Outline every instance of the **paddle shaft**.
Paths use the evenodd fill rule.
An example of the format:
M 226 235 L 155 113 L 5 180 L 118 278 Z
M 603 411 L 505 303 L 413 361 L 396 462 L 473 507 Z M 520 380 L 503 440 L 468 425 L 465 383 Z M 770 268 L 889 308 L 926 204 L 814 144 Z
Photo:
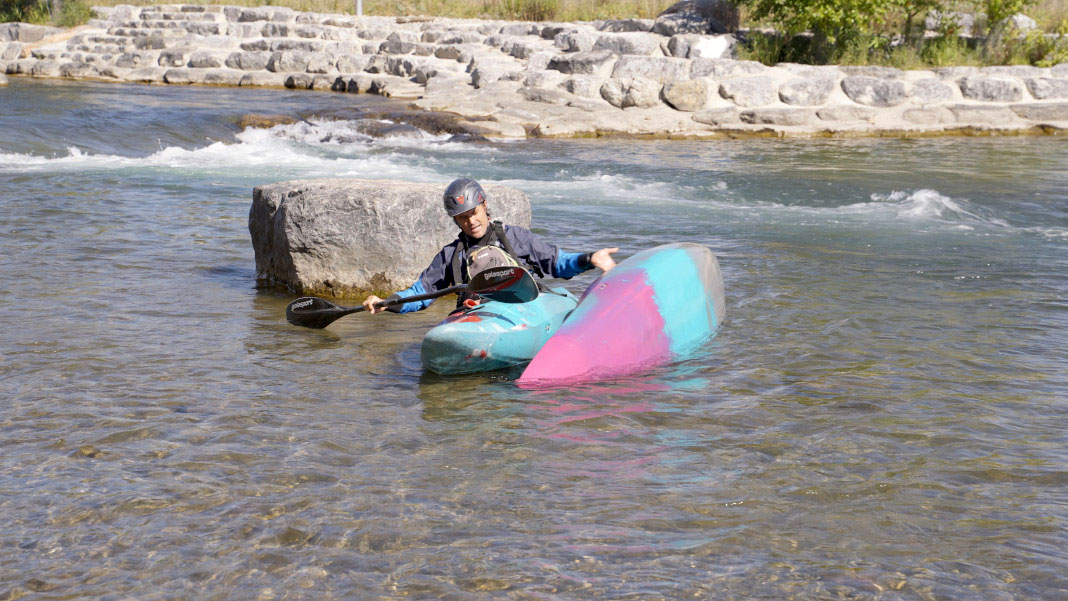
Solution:
M 364 306 L 350 307 L 344 307 L 316 297 L 304 297 L 293 302 L 287 307 L 286 314 L 287 320 L 294 325 L 318 329 L 324 328 L 334 321 L 346 315 L 367 310 Z M 375 303 L 375 307 L 384 308 L 411 302 L 431 299 L 466 290 L 467 285 L 459 285 L 438 291 L 420 295 L 382 300 Z
M 433 299 L 452 294 L 461 292 L 467 289 L 467 285 L 457 285 L 442 290 L 419 295 L 381 300 L 373 304 L 377 308 L 386 308 L 412 302 Z M 366 310 L 366 307 L 362 306 L 347 308 L 337 315 L 341 316 L 359 312 Z
M 538 289 L 530 275 L 520 267 L 497 267 L 484 270 L 475 276 L 469 284 L 456 285 L 439 291 L 418 295 L 386 299 L 375 302 L 373 306 L 378 309 L 401 305 L 405 303 L 423 301 L 465 291 L 475 294 L 484 294 L 489 300 L 499 300 L 506 303 L 525 302 L 537 297 Z M 318 329 L 325 327 L 343 316 L 367 310 L 364 305 L 353 307 L 344 307 L 316 297 L 303 297 L 293 302 L 287 307 L 286 314 L 287 320 L 294 325 Z

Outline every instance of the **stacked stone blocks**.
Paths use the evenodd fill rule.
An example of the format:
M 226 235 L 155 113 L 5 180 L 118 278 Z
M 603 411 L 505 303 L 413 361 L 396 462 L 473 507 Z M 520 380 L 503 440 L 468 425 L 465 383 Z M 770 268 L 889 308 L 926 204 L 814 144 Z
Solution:
M 780 130 L 943 128 L 981 126 L 1022 129 L 1068 121 L 1068 63 L 1049 68 L 1017 66 L 906 71 L 882 67 L 823 67 L 783 64 L 772 67 L 733 59 L 734 37 L 673 30 L 671 20 L 628 20 L 573 23 L 525 23 L 469 20 L 347 16 L 298 12 L 284 7 L 172 5 L 164 6 L 95 8 L 97 18 L 68 36 L 32 42 L 0 37 L 0 73 L 156 83 L 283 87 L 381 94 L 416 99 L 419 108 L 497 119 L 488 133 L 499 135 L 571 135 L 616 130 L 622 133 L 699 133 L 703 131 L 770 127 Z

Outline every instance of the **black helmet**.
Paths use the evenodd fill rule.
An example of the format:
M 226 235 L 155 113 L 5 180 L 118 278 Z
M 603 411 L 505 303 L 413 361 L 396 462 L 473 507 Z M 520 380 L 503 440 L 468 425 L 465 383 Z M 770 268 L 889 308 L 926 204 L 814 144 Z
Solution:
M 475 180 L 468 178 L 459 178 L 449 184 L 444 193 L 444 207 L 450 218 L 470 210 L 485 202 L 486 198 L 483 189 Z

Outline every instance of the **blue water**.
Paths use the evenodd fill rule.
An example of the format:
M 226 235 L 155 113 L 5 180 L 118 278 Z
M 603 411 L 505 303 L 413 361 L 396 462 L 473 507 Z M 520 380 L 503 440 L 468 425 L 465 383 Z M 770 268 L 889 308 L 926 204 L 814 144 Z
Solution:
M 344 94 L 12 80 L 0 90 L 0 396 L 0 549 L 0 598 L 189 599 L 1059 599 L 1068 596 L 1068 369 L 1068 144 L 1060 137 L 832 140 L 649 141 L 593 140 L 456 143 L 446 136 L 366 137 L 359 121 L 328 121 L 315 115 L 383 105 L 380 99 Z M 290 293 L 257 287 L 247 221 L 253 185 L 298 178 L 359 177 L 441 183 L 462 175 L 521 188 L 531 199 L 536 230 L 569 251 L 620 245 L 623 256 L 666 242 L 707 244 L 719 257 L 727 289 L 727 319 L 714 341 L 686 360 L 633 378 L 567 390 L 525 391 L 513 385 L 514 371 L 448 379 L 421 372 L 420 336 L 447 312 L 441 305 L 416 315 L 348 316 L 320 332 L 292 327 L 283 320 Z M 241 131 L 235 124 L 244 113 L 297 115 L 296 124 Z M 580 293 L 592 274 L 565 283 Z

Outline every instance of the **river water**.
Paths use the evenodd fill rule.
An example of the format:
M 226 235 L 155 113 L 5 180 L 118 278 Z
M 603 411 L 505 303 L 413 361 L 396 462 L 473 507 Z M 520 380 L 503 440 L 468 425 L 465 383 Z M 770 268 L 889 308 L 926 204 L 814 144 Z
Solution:
M 242 132 L 234 124 L 243 113 L 319 113 L 382 100 L 342 94 L 13 80 L 0 91 L 0 445 L 0 599 L 599 599 L 1064 599 L 1068 589 L 1068 143 L 1057 137 L 838 140 L 451 142 L 445 135 L 368 139 L 357 122 L 319 120 Z M 415 315 L 350 316 L 321 331 L 294 328 L 283 319 L 291 294 L 257 287 L 247 221 L 253 185 L 298 178 L 361 177 L 444 183 L 463 175 L 522 188 L 531 198 L 536 230 L 573 252 L 618 245 L 621 257 L 658 244 L 684 240 L 709 246 L 720 258 L 727 289 L 728 317 L 717 337 L 694 357 L 630 379 L 563 390 L 522 390 L 513 371 L 448 379 L 422 373 L 418 352 L 421 335 L 447 312 L 443 305 Z M 578 293 L 593 279 L 587 274 L 566 284 Z

